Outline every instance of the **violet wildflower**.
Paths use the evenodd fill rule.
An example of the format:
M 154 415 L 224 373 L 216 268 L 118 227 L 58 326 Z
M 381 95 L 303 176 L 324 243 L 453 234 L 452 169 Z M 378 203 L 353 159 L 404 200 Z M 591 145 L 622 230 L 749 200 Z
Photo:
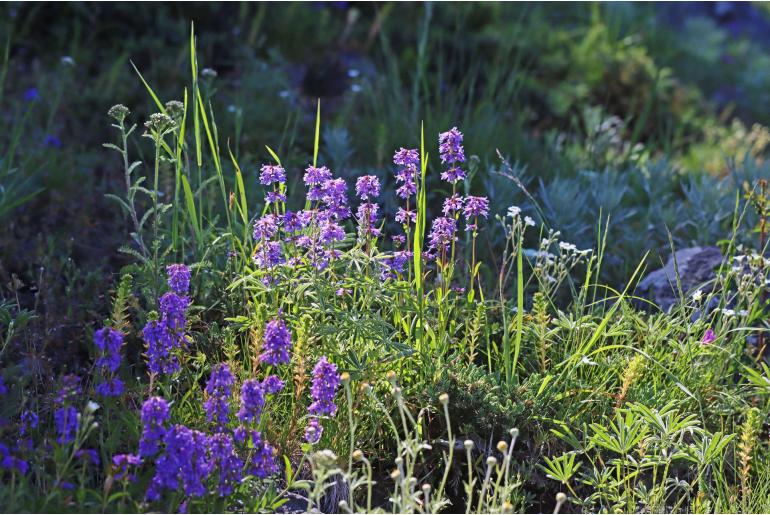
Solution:
M 24 94 L 24 100 L 27 102 L 33 102 L 39 99 L 40 97 L 38 90 L 35 86 L 31 88 L 27 89 Z
M 166 292 L 160 299 L 160 308 L 165 324 L 170 329 L 176 332 L 183 330 L 186 325 L 186 312 L 191 300 L 187 297 L 179 295 L 173 292 Z
M 288 211 L 283 215 L 282 226 L 283 230 L 287 233 L 295 233 L 301 231 L 305 225 L 302 220 L 298 214 L 292 211 Z
M 435 251 L 446 253 L 457 238 L 455 237 L 456 227 L 456 222 L 453 218 L 447 217 L 439 217 L 434 220 L 429 235 L 430 248 Z
M 439 152 L 442 163 L 460 163 L 465 162 L 465 157 L 463 145 L 463 134 L 455 127 L 447 131 L 439 134 Z
M 455 193 L 451 197 L 447 198 L 444 202 L 442 211 L 445 216 L 449 217 L 462 210 L 463 206 L 463 198 L 459 194 Z
M 278 376 L 274 375 L 270 375 L 263 380 L 262 386 L 266 394 L 274 394 L 280 392 L 285 387 L 285 383 Z
M 265 328 L 263 340 L 263 352 L 259 358 L 261 362 L 276 366 L 290 361 L 290 357 L 289 353 L 292 344 L 291 339 L 291 335 L 284 321 L 277 318 L 268 322 Z
M 78 376 L 70 374 L 63 377 L 60 389 L 55 399 L 57 407 L 54 412 L 54 421 L 58 435 L 56 439 L 57 443 L 64 445 L 70 443 L 75 439 L 79 426 L 79 414 L 74 406 L 70 405 L 81 392 L 80 379 Z
M 311 444 L 315 444 L 319 442 L 321 438 L 323 432 L 323 428 L 321 424 L 319 419 L 315 417 L 311 417 L 305 429 L 304 437 L 306 441 Z
M 173 373 L 179 369 L 179 362 L 177 357 L 171 354 L 172 349 L 176 347 L 176 340 L 166 325 L 161 321 L 153 321 L 148 321 L 143 330 L 143 339 L 147 347 L 148 368 L 151 372 L 156 374 L 163 373 Z
M 241 402 L 237 417 L 244 422 L 249 422 L 258 423 L 265 404 L 265 391 L 263 385 L 256 379 L 248 379 L 242 383 L 241 392 Z
M 371 198 L 376 198 L 380 193 L 380 183 L 378 178 L 373 175 L 367 175 L 358 178 L 356 184 L 356 193 L 359 198 L 363 200 L 368 200 Z
M 169 407 L 167 401 L 160 397 L 151 397 L 143 403 L 141 411 L 141 419 L 143 427 L 142 434 L 139 444 L 139 455 L 142 457 L 152 457 L 158 452 L 161 442 L 165 436 L 166 432 L 165 424 L 169 417 Z
M 397 194 L 400 198 L 407 199 L 416 193 L 417 189 L 417 173 L 419 162 L 419 155 L 416 149 L 409 149 L 401 148 L 394 154 L 393 163 L 399 167 L 396 176 L 396 181 L 403 184 L 397 190 Z
M 417 216 L 416 212 L 401 208 L 398 208 L 395 218 L 396 221 L 404 225 L 409 225 L 416 222 Z
M 21 413 L 20 421 L 21 420 L 19 431 L 20 435 L 23 436 L 27 435 L 32 429 L 36 429 L 39 424 L 39 418 L 37 414 L 33 411 L 26 410 Z
M 379 208 L 378 204 L 365 202 L 360 205 L 357 211 L 357 216 L 359 227 L 359 233 L 362 240 L 368 241 L 370 237 L 379 237 L 381 234 L 380 230 L 376 227 L 377 215 Z
M 466 172 L 458 164 L 465 162 L 465 158 L 463 146 L 463 135 L 455 126 L 448 131 L 439 134 L 439 151 L 441 162 L 450 164 L 449 168 L 442 172 L 441 179 L 446 181 L 454 185 L 458 182 L 464 180 L 466 176 Z
M 319 223 L 320 239 L 321 243 L 326 245 L 345 240 L 345 233 L 343 228 L 339 224 L 332 220 L 326 220 Z
M 118 396 L 122 395 L 124 388 L 123 382 L 118 378 L 114 377 L 119 368 L 121 360 L 120 352 L 123 344 L 123 334 L 113 328 L 105 327 L 94 333 L 94 341 L 96 346 L 100 352 L 100 356 L 96 362 L 96 366 L 101 369 L 102 375 L 104 380 L 96 385 L 96 392 L 100 395 L 104 397 Z
M 55 409 L 54 413 L 54 421 L 58 435 L 56 439 L 57 443 L 64 445 L 74 441 L 79 425 L 79 414 L 75 408 L 71 406 L 66 406 Z
M 0 396 L 4 396 L 8 393 L 8 389 L 4 381 L 4 379 L 0 374 Z
M 319 416 L 322 415 L 328 415 L 332 416 L 337 412 L 337 407 L 333 400 L 341 381 L 340 376 L 337 372 L 337 366 L 327 360 L 326 356 L 322 356 L 316 364 L 313 370 L 313 376 L 311 390 L 311 397 L 313 401 L 308 410 L 310 414 Z
M 487 197 L 467 196 L 465 200 L 464 213 L 466 220 L 479 217 L 487 218 L 488 214 L 489 204 Z
M 716 341 L 716 336 L 713 330 L 714 329 L 708 328 L 705 332 L 702 338 L 701 343 L 706 344 L 710 344 Z
M 7 445 L 0 443 L 0 469 L 5 470 L 15 470 L 24 476 L 27 472 L 29 467 L 28 462 L 24 460 L 12 455 L 11 451 Z
M 262 185 L 271 185 L 275 183 L 286 183 L 286 174 L 284 168 L 279 165 L 262 165 L 259 178 Z
M 253 452 L 250 463 L 247 469 L 248 473 L 258 478 L 263 479 L 268 477 L 278 472 L 278 466 L 275 457 L 275 449 L 262 436 L 258 431 L 251 431 L 251 439 L 253 448 Z
M 419 163 L 419 154 L 417 149 L 406 149 L 402 147 L 397 151 L 396 151 L 393 157 L 393 163 L 399 166 L 408 167 L 412 167 L 416 168 Z
M 394 279 L 398 276 L 395 274 L 402 274 L 405 270 L 406 265 L 413 256 L 412 252 L 402 250 L 392 253 L 394 255 L 386 257 L 383 261 L 383 269 L 381 275 L 381 280 Z
M 320 186 L 332 178 L 332 172 L 326 167 L 322 167 L 318 168 L 310 165 L 306 170 L 304 177 L 304 184 L 309 187 L 309 191 L 307 197 L 309 201 L 319 201 L 322 199 L 325 189 Z
M 232 389 L 235 379 L 230 370 L 229 365 L 222 363 L 215 366 L 212 370 L 211 375 L 205 390 L 209 397 L 204 402 L 204 409 L 209 422 L 214 422 L 220 426 L 226 425 L 229 420 L 229 405 L 228 401 L 232 394 Z
M 347 205 L 347 185 L 342 178 L 326 180 L 323 184 L 323 194 L 321 199 L 330 215 L 338 220 L 342 220 L 350 216 L 350 210 Z
M 205 495 L 206 491 L 205 482 L 210 474 L 212 467 L 207 455 L 208 448 L 206 435 L 199 431 L 190 429 L 182 425 L 175 425 L 167 432 L 164 439 L 165 451 L 156 461 L 156 470 L 146 495 L 148 500 L 157 500 L 164 489 L 176 491 L 181 487 L 186 495 L 192 497 L 199 497 Z
M 241 480 L 241 471 L 243 467 L 243 462 L 234 449 L 233 441 L 231 437 L 224 433 L 216 433 L 208 438 L 208 447 L 210 460 L 212 461 L 212 469 L 219 469 L 219 478 L 217 492 L 222 497 L 229 495 L 233 492 L 234 488 Z
M 265 269 L 273 268 L 286 262 L 285 258 L 283 254 L 283 249 L 281 243 L 277 241 L 268 241 L 259 245 L 254 254 L 253 260 L 258 267 Z
M 278 223 L 279 221 L 277 216 L 273 214 L 267 214 L 255 222 L 253 234 L 254 240 L 259 241 L 269 240 L 277 234 L 279 229 Z
M 112 469 L 114 480 L 121 481 L 126 479 L 130 482 L 135 482 L 135 475 L 129 472 L 130 467 L 135 467 L 141 465 L 141 459 L 138 455 L 128 454 L 119 454 L 112 457 Z
M 168 279 L 168 284 L 172 291 L 180 295 L 186 295 L 189 291 L 191 273 L 190 268 L 183 264 L 173 264 L 166 267 Z
M 280 202 L 286 202 L 287 198 L 285 194 L 284 194 L 279 191 L 274 190 L 267 193 L 265 197 L 265 202 L 268 204 L 272 204 Z

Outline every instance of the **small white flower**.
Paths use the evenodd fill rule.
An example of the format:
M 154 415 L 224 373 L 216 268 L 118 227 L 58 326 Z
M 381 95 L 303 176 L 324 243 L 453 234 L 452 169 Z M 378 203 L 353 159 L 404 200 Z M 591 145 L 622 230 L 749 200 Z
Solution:
M 749 314 L 750 313 L 746 310 L 740 310 L 738 313 L 739 316 L 744 317 L 748 316 Z
M 358 69 L 352 68 L 347 71 L 347 73 L 348 77 L 353 78 L 355 78 L 359 76 L 360 75 L 360 71 Z
M 66 55 L 61 58 L 61 63 L 64 65 L 70 66 L 74 66 L 76 63 L 74 59 L 70 56 Z
M 510 206 L 508 209 L 507 215 L 512 218 L 515 218 L 520 215 L 521 211 L 521 209 L 517 206 Z
M 525 216 L 524 221 L 525 225 L 528 226 L 535 226 L 535 222 L 531 217 L 527 216 Z
M 692 299 L 696 302 L 700 302 L 702 299 L 703 295 L 703 291 L 699 289 L 692 294 Z
M 723 309 L 722 312 L 724 316 L 730 317 L 735 315 L 735 311 L 731 309 Z
M 99 405 L 95 402 L 93 401 L 89 401 L 86 406 L 86 411 L 92 413 L 99 409 Z
M 358 93 L 362 91 L 363 89 L 361 85 L 357 84 L 352 84 L 351 87 L 351 91 L 355 93 Z

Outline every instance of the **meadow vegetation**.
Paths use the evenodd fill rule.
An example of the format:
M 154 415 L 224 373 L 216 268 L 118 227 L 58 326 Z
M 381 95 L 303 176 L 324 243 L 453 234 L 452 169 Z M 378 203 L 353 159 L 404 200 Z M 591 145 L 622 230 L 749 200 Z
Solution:
M 734 38 L 707 17 L 690 17 L 676 30 L 653 5 L 582 4 L 557 10 L 538 4 L 353 6 L 332 2 L 319 5 L 166 6 L 151 15 L 128 6 L 54 7 L 68 16 L 47 38 L 72 52 L 53 58 L 30 35 L 52 15 L 27 6 L 7 6 L 5 50 L 0 80 L 0 217 L 7 233 L 0 237 L 0 499 L 8 512 L 300 512 L 487 513 L 538 512 L 767 512 L 770 508 L 770 458 L 767 439 L 770 369 L 766 363 L 770 196 L 765 148 L 770 144 L 762 64 L 769 58 L 761 40 Z M 670 280 L 677 303 L 665 310 L 636 291 L 639 281 L 680 247 L 716 245 L 724 258 L 709 279 L 685 290 L 678 272 Z M 142 37 L 88 33 L 88 23 L 103 30 L 120 17 Z M 742 94 L 721 103 L 719 87 L 730 81 Z M 397 28 L 404 14 L 413 15 L 413 31 Z M 712 71 L 721 53 L 732 58 Z

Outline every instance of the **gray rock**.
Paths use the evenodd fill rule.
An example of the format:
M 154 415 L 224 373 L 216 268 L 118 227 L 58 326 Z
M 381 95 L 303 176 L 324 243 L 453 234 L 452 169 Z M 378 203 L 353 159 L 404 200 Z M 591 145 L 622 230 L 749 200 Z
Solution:
M 723 257 L 718 247 L 708 246 L 710 247 L 695 247 L 687 248 L 676 251 L 674 256 L 670 257 L 665 266 L 648 274 L 639 284 L 636 291 L 638 295 L 645 297 L 651 300 L 666 312 L 679 301 L 680 297 L 677 285 L 677 270 L 682 291 L 686 295 L 700 288 L 706 292 L 710 291 L 711 283 L 716 276 L 715 269 L 722 263 Z

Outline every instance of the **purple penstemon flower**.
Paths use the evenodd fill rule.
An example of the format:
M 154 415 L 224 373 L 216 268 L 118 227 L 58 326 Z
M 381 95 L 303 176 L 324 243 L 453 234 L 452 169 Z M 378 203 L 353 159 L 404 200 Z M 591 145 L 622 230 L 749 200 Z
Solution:
M 459 194 L 455 193 L 444 201 L 442 212 L 446 217 L 452 216 L 461 211 L 463 207 L 463 198 Z
M 134 474 L 130 473 L 130 467 L 136 467 L 141 465 L 141 459 L 138 455 L 130 454 L 118 454 L 113 456 L 112 461 L 112 469 L 114 480 L 121 481 L 126 479 L 130 482 L 134 482 L 136 478 Z
M 190 268 L 183 264 L 173 264 L 167 266 L 168 284 L 172 291 L 180 295 L 186 295 L 189 291 L 191 273 Z
M 466 173 L 459 165 L 465 161 L 464 149 L 462 144 L 463 140 L 463 134 L 455 127 L 447 131 L 439 134 L 439 152 L 442 163 L 449 164 L 449 167 L 441 173 L 441 179 L 455 185 L 466 178 Z
M 438 252 L 445 253 L 449 251 L 450 247 L 457 239 L 455 235 L 457 225 L 455 219 L 448 217 L 439 217 L 434 220 L 429 235 L 429 246 L 431 250 Z
M 291 334 L 283 320 L 278 318 L 270 321 L 266 324 L 263 339 L 263 352 L 259 358 L 261 362 L 275 366 L 290 362 L 291 338 Z
M 55 401 L 57 407 L 54 411 L 54 421 L 58 435 L 56 439 L 57 443 L 64 445 L 73 442 L 79 428 L 79 414 L 75 407 L 71 405 L 82 391 L 80 384 L 80 377 L 74 374 L 70 374 L 63 377 L 60 388 L 56 396 Z
M 701 343 L 706 344 L 710 344 L 717 340 L 716 335 L 712 328 L 708 328 L 705 332 L 702 338 Z
M 219 471 L 219 478 L 217 492 L 221 498 L 222 497 L 229 495 L 233 492 L 234 488 L 241 480 L 242 476 L 241 472 L 244 464 L 242 459 L 238 455 L 235 449 L 232 437 L 225 433 L 217 433 L 208 437 L 208 449 L 210 458 L 212 461 L 212 468 Z
M 144 458 L 151 457 L 157 454 L 161 443 L 166 433 L 165 423 L 169 420 L 169 406 L 167 401 L 160 397 L 152 397 L 144 401 L 141 410 L 142 434 L 139 444 L 139 455 Z
M 235 379 L 228 365 L 223 362 L 213 367 L 210 378 L 205 390 L 209 397 L 204 402 L 204 407 L 208 422 L 214 422 L 219 426 L 223 426 L 227 424 L 229 420 L 229 400 L 232 394 L 232 389 Z
M 286 174 L 284 168 L 279 165 L 262 165 L 259 178 L 262 185 L 272 185 L 276 183 L 281 184 L 286 183 Z
M 322 356 L 314 366 L 311 390 L 311 397 L 313 401 L 308 409 L 309 413 L 316 416 L 327 415 L 333 416 L 337 412 L 337 407 L 334 402 L 334 398 L 337 390 L 340 385 L 341 379 L 337 371 L 337 366 L 329 361 L 325 356 Z
M 304 433 L 304 437 L 306 441 L 311 444 L 315 444 L 319 442 L 323 433 L 323 427 L 320 423 L 320 420 L 316 417 L 311 417 L 309 420 Z
M 263 384 L 256 379 L 248 379 L 241 385 L 240 408 L 236 416 L 243 422 L 249 422 L 258 423 L 265 404 L 265 392 Z
M 169 284 L 173 290 L 163 294 L 159 300 L 160 315 L 159 320 L 149 320 L 143 330 L 143 338 L 147 348 L 148 367 L 151 373 L 173 373 L 179 369 L 179 362 L 177 357 L 171 354 L 174 349 L 183 347 L 186 343 L 185 331 L 187 322 L 186 311 L 190 304 L 190 298 L 181 293 L 189 289 L 189 282 L 188 273 L 178 267 L 184 265 L 177 265 L 168 268 Z
M 356 184 L 356 193 L 359 198 L 363 200 L 367 200 L 378 197 L 380 193 L 380 183 L 378 178 L 373 175 L 366 175 L 358 178 Z
M 123 334 L 115 329 L 108 327 L 104 327 L 94 333 L 94 342 L 97 348 L 100 352 L 100 356 L 96 362 L 96 367 L 101 370 L 103 381 L 96 385 L 96 392 L 103 397 L 112 397 L 122 395 L 124 388 L 123 382 L 115 376 L 120 366 L 121 358 L 120 352 L 123 344 Z
M 163 490 L 170 490 L 175 491 L 181 488 L 187 497 L 199 497 L 206 494 L 206 481 L 215 465 L 209 460 L 208 449 L 208 439 L 205 434 L 199 431 L 190 429 L 182 425 L 176 425 L 169 429 L 164 438 L 165 449 L 162 455 L 157 459 L 155 473 L 146 494 L 148 500 L 158 500 Z
M 472 218 L 476 218 L 480 217 L 487 218 L 488 216 L 489 202 L 487 198 L 488 197 L 466 196 L 463 212 L 467 222 Z

